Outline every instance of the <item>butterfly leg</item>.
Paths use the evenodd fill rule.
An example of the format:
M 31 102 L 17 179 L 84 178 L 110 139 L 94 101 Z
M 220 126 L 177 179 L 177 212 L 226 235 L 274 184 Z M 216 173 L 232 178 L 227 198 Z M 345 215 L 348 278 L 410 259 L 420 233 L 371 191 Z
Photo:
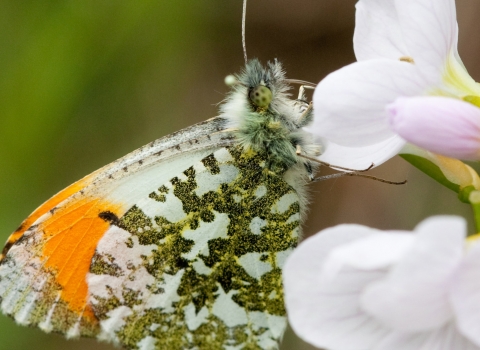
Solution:
M 303 127 L 307 125 L 311 122 L 313 121 L 313 104 L 311 101 L 308 105 L 308 106 L 298 119 L 296 123 L 299 128 Z
M 313 182 L 315 179 L 314 173 L 313 172 L 313 168 L 311 164 L 312 163 L 305 163 L 304 165 L 307 172 L 307 173 L 309 180 Z
M 315 89 L 315 86 L 305 85 L 301 85 L 299 89 L 299 94 L 297 100 L 306 101 L 306 97 L 305 90 L 308 89 L 312 90 Z
M 308 125 L 312 120 L 313 122 L 313 106 L 312 102 L 308 103 L 307 98 L 305 92 L 306 89 L 314 89 L 314 87 L 313 86 L 305 85 L 301 85 L 299 89 L 299 92 L 297 100 L 298 101 L 307 105 L 307 107 L 303 112 L 301 116 L 298 119 L 296 123 L 297 124 L 299 128 Z

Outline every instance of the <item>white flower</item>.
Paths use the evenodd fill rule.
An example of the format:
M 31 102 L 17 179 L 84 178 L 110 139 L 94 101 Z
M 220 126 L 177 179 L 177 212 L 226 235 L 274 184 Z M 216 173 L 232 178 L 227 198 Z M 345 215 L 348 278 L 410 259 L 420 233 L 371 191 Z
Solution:
M 456 121 L 464 116 L 463 111 L 468 110 L 465 124 L 472 124 L 472 119 L 480 120 L 480 108 L 462 100 L 479 103 L 480 87 L 467 73 L 458 55 L 457 48 L 457 28 L 455 4 L 454 0 L 360 0 L 357 4 L 354 50 L 358 61 L 329 75 L 318 85 L 314 94 L 315 116 L 314 123 L 310 130 L 325 141 L 326 151 L 320 159 L 336 165 L 365 169 L 372 162 L 378 165 L 398 153 L 406 141 L 397 134 L 426 147 L 433 143 L 432 151 L 441 151 L 448 156 L 449 142 L 434 134 L 443 126 L 444 131 L 456 127 Z M 425 115 L 427 121 L 417 125 L 410 123 L 414 129 L 421 127 L 426 141 L 418 142 L 418 131 L 415 138 L 409 138 L 411 128 L 400 127 L 405 112 L 411 98 L 416 98 L 416 110 L 410 109 L 413 121 Z M 467 148 L 470 156 L 480 149 L 480 140 L 472 144 L 470 139 L 470 147 L 461 144 L 452 154 L 458 156 L 458 149 Z M 442 110 L 432 108 L 437 100 L 439 95 L 449 107 Z M 443 113 L 443 125 L 428 123 L 431 119 Z M 394 117 L 389 123 L 388 104 Z
M 428 219 L 419 224 L 413 232 L 401 231 L 382 231 L 358 225 L 342 225 L 327 229 L 301 243 L 288 260 L 284 268 L 285 299 L 290 323 L 297 335 L 315 346 L 331 350 L 455 350 L 480 350 L 480 240 L 466 242 L 466 222 L 459 217 L 441 216 Z

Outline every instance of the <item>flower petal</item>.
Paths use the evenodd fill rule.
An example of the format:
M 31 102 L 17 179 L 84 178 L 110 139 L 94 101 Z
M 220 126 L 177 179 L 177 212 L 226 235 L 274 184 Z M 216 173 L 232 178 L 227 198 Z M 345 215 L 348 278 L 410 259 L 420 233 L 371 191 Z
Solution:
M 464 239 L 466 231 L 466 223 L 464 219 L 458 217 L 441 216 L 428 219 L 417 226 L 417 239 L 412 248 L 403 258 L 400 262 L 394 265 L 385 279 L 371 284 L 367 287 L 361 298 L 361 304 L 366 312 L 374 316 L 384 324 L 396 330 L 403 331 L 421 331 L 432 330 L 446 324 L 453 317 L 448 298 L 449 286 L 449 280 L 462 258 Z
M 455 0 L 395 0 L 395 5 L 397 12 L 400 25 L 407 48 L 415 62 L 420 68 L 419 73 L 432 83 L 439 82 L 445 69 L 446 62 L 452 52 L 456 52 L 457 48 L 458 29 L 456 19 Z
M 480 346 L 480 335 L 479 331 L 480 323 L 480 241 L 473 241 L 471 246 L 461 264 L 458 272 L 452 282 L 451 295 L 451 300 L 460 332 Z
M 367 237 L 350 242 L 333 249 L 326 260 L 323 269 L 324 274 L 331 276 L 338 273 L 344 266 L 348 266 L 363 270 L 369 270 L 387 268 L 402 258 L 406 251 L 410 249 L 416 237 L 407 232 L 397 231 L 390 231 L 388 232 L 378 232 Z
M 361 348 L 370 348 L 388 332 L 377 322 L 359 310 L 358 297 L 364 286 L 374 280 L 384 276 L 384 271 L 348 271 L 338 274 L 334 280 L 326 284 L 321 275 L 322 267 L 325 259 L 333 248 L 352 241 L 374 234 L 379 231 L 358 225 L 341 225 L 336 227 L 325 230 L 301 243 L 286 262 L 283 273 L 284 279 L 285 299 L 290 323 L 296 334 L 308 342 L 316 346 L 334 349 L 353 350 Z
M 454 350 L 458 349 L 465 350 L 480 350 L 480 348 L 474 344 L 461 334 L 458 331 L 453 322 L 451 322 L 443 327 L 430 332 L 412 333 L 407 333 L 393 332 L 386 337 L 378 344 L 371 350 Z
M 320 160 L 328 163 L 334 165 L 353 169 L 362 170 L 367 168 L 373 164 L 376 166 L 380 165 L 397 154 L 405 144 L 406 141 L 395 135 L 386 140 L 369 146 L 359 147 L 347 147 L 338 145 L 332 142 L 325 140 L 318 139 L 316 144 L 321 144 L 324 151 L 318 158 Z
M 369 146 L 386 140 L 394 136 L 389 126 L 385 106 L 400 96 L 413 96 L 423 93 L 429 86 L 418 76 L 415 65 L 404 62 L 382 59 L 354 63 L 328 75 L 316 88 L 314 94 L 315 118 L 309 130 L 317 137 L 323 137 L 339 145 L 350 147 L 360 147 Z
M 396 11 L 394 0 L 360 0 L 356 5 L 356 21 L 354 37 L 354 48 L 356 57 L 358 61 L 379 58 L 385 58 L 397 60 L 402 57 L 410 56 L 406 48 Z
M 446 68 L 443 77 L 444 86 L 437 89 L 434 89 L 430 92 L 434 95 L 447 96 L 458 96 L 462 97 L 471 96 L 480 96 L 480 85 L 476 83 L 474 79 L 470 76 L 467 70 L 457 52 L 456 51 L 451 53 L 449 58 L 446 63 Z
M 469 160 L 480 160 L 480 108 L 460 100 L 442 97 L 413 97 L 411 98 L 399 98 L 393 103 L 387 106 L 391 126 L 393 130 L 406 140 L 418 146 L 446 156 Z

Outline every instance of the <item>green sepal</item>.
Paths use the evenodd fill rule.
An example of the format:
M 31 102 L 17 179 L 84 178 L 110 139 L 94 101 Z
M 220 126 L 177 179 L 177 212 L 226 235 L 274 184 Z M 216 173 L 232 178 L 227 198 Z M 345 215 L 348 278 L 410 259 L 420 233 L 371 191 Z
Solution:
M 458 193 L 460 192 L 460 185 L 453 183 L 447 179 L 441 170 L 437 165 L 430 161 L 422 157 L 411 154 L 402 153 L 404 154 L 400 154 L 401 157 L 426 174 L 444 186 Z
M 476 190 L 474 186 L 470 185 L 470 186 L 465 187 L 458 191 L 458 196 L 459 200 L 465 203 L 474 205 L 472 204 L 470 200 L 470 196 L 471 192 Z
M 464 97 L 463 96 L 463 100 L 472 104 L 478 107 L 480 107 L 480 97 L 478 96 L 473 95 L 469 95 Z

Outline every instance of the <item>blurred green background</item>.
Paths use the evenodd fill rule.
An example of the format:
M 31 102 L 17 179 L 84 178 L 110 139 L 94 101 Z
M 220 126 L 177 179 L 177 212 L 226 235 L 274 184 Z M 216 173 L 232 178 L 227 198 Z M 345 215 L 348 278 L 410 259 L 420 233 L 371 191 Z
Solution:
M 217 107 L 228 89 L 223 82 L 226 75 L 239 71 L 243 64 L 241 45 L 241 0 L 152 1 L 32 0 L 0 0 L 0 239 L 4 240 L 33 209 L 59 190 L 92 171 L 155 139 L 196 122 L 215 116 Z M 355 60 L 352 47 L 355 0 L 249 0 L 247 19 L 247 46 L 249 57 L 258 57 L 264 62 L 278 57 L 284 64 L 289 77 L 317 82 L 327 74 Z M 384 229 L 412 229 L 421 219 L 434 214 L 458 214 L 470 218 L 469 208 L 456 200 L 455 195 L 427 178 L 400 159 L 395 159 L 373 171 L 376 175 L 395 180 L 409 179 L 406 186 L 391 186 L 362 179 L 347 178 L 318 183 L 312 186 L 312 202 L 309 219 L 305 226 L 305 236 L 326 227 L 346 222 L 360 223 Z M 114 347 L 91 340 L 67 341 L 56 335 L 47 335 L 38 330 L 16 326 L 12 320 L 0 316 L 0 350 L 109 349 Z M 480 32 L 480 3 L 476 0 L 457 0 L 460 29 L 460 53 L 472 76 L 480 81 L 480 39 L 476 34 Z M 281 349 L 313 350 L 289 331 Z

